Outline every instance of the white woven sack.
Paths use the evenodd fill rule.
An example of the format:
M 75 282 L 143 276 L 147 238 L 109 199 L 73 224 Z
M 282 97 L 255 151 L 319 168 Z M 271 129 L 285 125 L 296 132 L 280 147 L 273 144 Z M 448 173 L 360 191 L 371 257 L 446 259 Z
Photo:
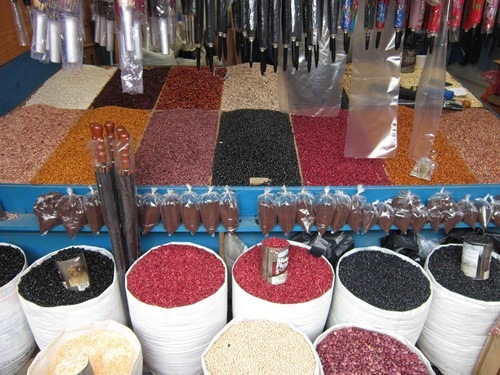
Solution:
M 401 342 L 407 346 L 411 351 L 418 355 L 418 356 L 422 362 L 426 367 L 430 375 L 434 375 L 435 374 L 428 359 L 423 355 L 421 351 L 417 348 L 408 340 L 403 336 L 382 330 L 375 329 L 371 328 L 358 324 L 338 324 L 329 328 L 318 337 L 314 342 L 314 348 L 316 349 L 323 339 L 327 336 L 333 331 L 339 330 L 345 328 L 351 327 L 355 327 L 387 335 Z
M 102 320 L 113 320 L 125 324 L 126 320 L 121 297 L 117 275 L 116 267 L 115 266 L 113 280 L 110 286 L 99 296 L 79 304 L 50 307 L 44 307 L 36 304 L 25 299 L 20 295 L 18 296 L 34 336 L 36 342 L 41 350 L 43 349 L 64 330 Z M 33 268 L 41 264 L 46 260 L 59 252 L 68 248 L 67 247 L 48 254 L 36 261 L 24 271 L 21 277 L 27 273 Z M 108 257 L 114 261 L 111 253 L 105 249 L 97 247 L 82 245 L 74 245 L 73 247 L 78 247 L 86 250 L 98 252 Z
M 238 318 L 234 318 L 221 329 L 213 338 L 210 342 L 206 349 L 203 353 L 201 358 L 202 360 L 203 375 L 218 375 L 216 374 L 211 374 L 208 370 L 204 359 L 207 353 L 212 346 L 219 338 L 223 333 L 229 329 L 232 325 L 237 324 L 243 321 L 254 320 L 268 320 L 277 322 L 279 321 L 272 319 L 256 319 Z M 284 322 L 278 322 L 280 323 L 286 324 L 292 329 L 298 333 L 303 336 L 306 341 L 310 346 L 316 361 L 316 367 L 313 375 L 323 375 L 323 372 L 319 357 L 311 341 L 306 335 L 291 324 Z
M 36 346 L 34 339 L 18 298 L 16 290 L 16 285 L 22 273 L 22 271 L 6 284 L 0 288 L 0 374 L 9 375 L 18 374 L 19 371 L 31 356 Z M 26 257 L 22 249 L 14 245 L 6 243 L 0 243 L 0 246 L 8 246 L 16 249 L 20 251 L 24 258 L 24 263 L 23 270 L 27 267 Z
M 268 301 L 250 294 L 240 287 L 232 273 L 232 309 L 234 318 L 259 319 L 268 319 L 291 324 L 300 331 L 306 334 L 312 342 L 324 329 L 331 303 L 333 294 L 334 276 L 332 279 L 332 284 L 327 291 L 321 296 L 312 300 L 302 303 L 282 304 Z M 308 250 L 311 248 L 304 244 L 292 241 L 288 241 L 291 245 L 301 247 Z M 325 257 L 321 257 L 330 267 L 333 275 L 333 269 Z M 262 244 L 258 244 L 247 250 L 249 251 Z
M 403 336 L 413 344 L 415 344 L 422 330 L 430 308 L 433 294 L 431 285 L 431 292 L 429 297 L 426 302 L 414 309 L 407 311 L 393 311 L 381 309 L 371 305 L 357 297 L 346 288 L 339 279 L 339 267 L 343 259 L 355 253 L 362 251 L 378 251 L 399 257 L 420 269 L 422 273 L 431 283 L 429 278 L 423 269 L 419 264 L 408 258 L 385 248 L 375 247 L 367 247 L 354 249 L 344 254 L 340 259 L 337 265 L 335 287 L 333 295 L 333 300 L 327 323 L 328 328 L 341 323 L 362 324 L 375 329 L 394 333 Z
M 426 261 L 425 268 L 429 275 L 433 285 L 434 295 L 432 305 L 421 335 L 418 342 L 419 347 L 426 357 L 444 374 L 471 374 L 480 355 L 488 336 L 489 331 L 500 316 L 500 301 L 494 302 L 481 301 L 464 296 L 446 289 L 436 281 L 428 268 L 429 259 L 436 250 L 451 245 L 442 245 L 435 248 Z M 500 256 L 493 254 L 495 258 L 500 260 Z
M 97 330 L 109 330 L 120 334 L 130 343 L 136 354 L 134 364 L 130 373 L 121 375 L 143 375 L 143 360 L 141 346 L 135 334 L 127 327 L 121 324 L 111 320 L 99 321 L 61 332 L 48 346 L 38 353 L 30 366 L 26 375 L 32 375 L 47 374 L 60 348 L 67 342 L 80 336 L 93 333 Z
M 130 315 L 134 331 L 141 342 L 146 366 L 155 374 L 182 375 L 198 374 L 202 371 L 200 357 L 212 338 L 227 322 L 227 274 L 226 265 L 219 255 L 209 249 L 199 245 L 187 242 L 183 243 L 172 242 L 162 246 L 181 245 L 192 246 L 211 253 L 221 262 L 225 270 L 225 279 L 223 285 L 212 295 L 191 305 L 172 308 L 164 308 L 147 304 L 137 299 L 128 291 L 128 274 L 141 259 L 139 258 L 130 268 L 126 275 L 126 291 Z M 161 246 L 157 246 L 148 251 L 153 251 Z

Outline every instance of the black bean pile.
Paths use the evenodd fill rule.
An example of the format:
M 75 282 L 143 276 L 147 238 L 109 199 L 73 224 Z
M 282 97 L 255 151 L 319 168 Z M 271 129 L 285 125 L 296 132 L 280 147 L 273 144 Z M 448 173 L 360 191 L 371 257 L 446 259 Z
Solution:
M 2 245 L 4 246 L 0 246 L 0 287 L 4 286 L 9 282 L 17 275 L 22 271 L 25 262 L 23 254 L 18 249 L 8 246 Z
M 407 311 L 417 308 L 427 301 L 430 296 L 430 283 L 420 269 L 395 255 L 374 251 L 360 251 L 346 257 L 340 262 L 339 273 L 340 280 L 347 289 L 357 297 L 371 305 L 385 310 L 396 311 Z
M 114 274 L 114 268 L 113 261 L 107 256 L 97 252 L 76 247 L 72 247 L 61 251 L 48 259 L 38 266 L 34 267 L 22 277 L 18 286 L 19 294 L 25 299 L 40 306 L 49 307 L 72 305 L 78 304 L 97 297 L 103 293 L 112 283 Z M 90 286 L 83 291 L 69 291 L 63 286 L 55 261 L 69 260 L 79 255 L 83 252 L 89 273 Z
M 492 257 L 490 267 L 490 274 L 488 280 L 475 280 L 465 275 L 461 269 L 461 262 L 462 246 L 458 245 L 451 245 L 436 250 L 429 259 L 428 268 L 438 283 L 447 289 L 458 294 L 474 299 L 484 301 L 500 301 L 500 261 Z

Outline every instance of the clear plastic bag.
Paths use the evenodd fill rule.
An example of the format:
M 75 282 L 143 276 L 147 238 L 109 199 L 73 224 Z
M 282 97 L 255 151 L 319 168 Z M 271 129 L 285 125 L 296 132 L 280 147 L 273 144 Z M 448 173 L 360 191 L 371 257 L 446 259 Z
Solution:
M 315 222 L 314 210 L 313 209 L 314 199 L 314 195 L 308 191 L 304 187 L 297 195 L 297 199 L 296 222 L 309 234 L 310 229 Z
M 239 211 L 237 198 L 235 193 L 230 190 L 229 186 L 225 186 L 224 191 L 221 195 L 219 203 L 219 208 L 221 219 L 223 225 L 229 233 L 234 233 L 239 225 Z
M 377 206 L 378 218 L 378 223 L 381 229 L 387 234 L 390 230 L 394 222 L 395 218 L 394 208 L 392 207 L 390 199 L 386 201 L 382 202 Z
M 379 203 L 380 202 L 376 201 L 372 203 L 365 203 L 362 208 L 362 224 L 363 234 L 366 234 L 376 223 L 377 225 L 379 215 L 377 207 Z
M 342 191 L 336 191 L 334 195 L 335 207 L 334 215 L 332 221 L 331 225 L 332 229 L 332 232 L 336 232 L 340 231 L 342 227 L 346 224 L 351 211 L 352 204 L 351 197 Z
M 70 2 L 63 2 L 61 7 L 59 9 L 61 24 L 62 24 L 61 53 L 62 65 L 64 70 L 77 70 L 81 68 L 83 61 L 83 44 L 84 34 L 83 21 L 82 17 L 83 13 L 82 5 L 80 0 L 75 0 Z
M 428 221 L 428 212 L 426 207 L 422 205 L 419 206 L 414 208 L 411 211 L 410 225 L 413 231 L 418 234 L 423 228 L 424 226 Z
M 467 194 L 464 199 L 458 201 L 458 204 L 461 209 L 463 213 L 463 217 L 462 221 L 466 224 L 473 228 L 475 227 L 478 215 L 478 210 L 474 204 L 474 202 L 470 200 L 470 194 Z
M 28 41 L 28 34 L 27 34 L 25 21 L 21 10 L 19 6 L 19 2 L 16 0 L 10 0 L 13 17 L 16 28 L 16 31 L 18 39 L 18 44 L 21 46 L 27 46 L 29 42 Z
M 146 235 L 157 225 L 160 220 L 161 210 L 161 196 L 157 192 L 157 188 L 151 188 L 151 192 L 143 194 L 139 199 L 139 219 L 142 235 Z
M 492 210 L 491 221 L 495 226 L 500 227 L 500 197 L 495 197 L 495 199 L 492 195 L 490 198 Z
M 86 194 L 84 198 L 85 212 L 86 217 L 88 226 L 94 234 L 99 234 L 100 230 L 104 225 L 104 219 L 102 211 L 102 203 L 98 191 L 91 186 L 89 186 L 90 192 Z
M 318 194 L 315 198 L 313 209 L 315 214 L 315 221 L 317 229 L 320 235 L 324 235 L 331 223 L 332 222 L 335 210 L 335 203 L 333 198 L 330 192 L 330 188 L 331 187 L 327 186 L 322 193 Z
M 410 209 L 402 208 L 394 208 L 394 223 L 393 223 L 402 233 L 406 234 L 410 226 L 411 222 L 411 211 Z
M 492 215 L 492 210 L 491 203 L 487 200 L 489 199 L 489 195 L 485 196 L 487 197 L 481 198 L 476 198 L 474 201 L 474 205 L 476 206 L 478 213 L 477 217 L 477 221 L 480 225 L 484 231 L 487 227 L 489 222 L 490 222 Z
M 442 210 L 443 216 L 442 225 L 443 223 L 443 228 L 446 234 L 447 234 L 459 224 L 463 218 L 463 213 L 459 206 L 455 201 L 453 203 Z
M 201 219 L 200 208 L 199 204 L 200 200 L 199 195 L 193 191 L 191 185 L 186 185 L 188 190 L 183 193 L 180 198 L 181 204 L 181 213 L 182 223 L 191 234 L 195 234 L 197 231 L 201 223 Z
M 351 228 L 354 233 L 358 234 L 362 226 L 363 212 L 363 207 L 366 203 L 366 197 L 360 194 L 364 193 L 364 188 L 359 184 L 357 188 L 357 193 L 353 194 L 351 198 L 351 209 L 347 221 L 347 223 Z
M 213 191 L 213 186 L 208 187 L 208 191 L 200 196 L 200 208 L 201 220 L 209 235 L 214 236 L 215 233 L 220 223 L 220 213 L 219 206 L 220 196 L 217 192 Z
M 179 195 L 174 192 L 173 190 L 169 189 L 162 199 L 160 212 L 161 216 L 161 220 L 164 228 L 167 232 L 169 236 L 175 233 L 181 223 L 181 212 L 180 205 L 181 207 L 180 199 Z
M 397 194 L 392 200 L 391 205 L 395 208 L 408 209 L 410 210 L 417 207 L 421 206 L 421 201 L 419 196 L 408 190 L 409 191 L 402 191 Z
M 58 215 L 56 208 L 56 204 L 62 196 L 62 194 L 58 192 L 48 192 L 48 193 L 40 195 L 35 203 L 33 208 L 34 212 L 38 219 L 39 223 L 39 229 L 41 235 L 45 235 L 49 230 L 58 225 L 62 224 L 61 220 Z
M 262 233 L 266 237 L 270 232 L 277 224 L 277 210 L 276 197 L 271 191 L 271 187 L 266 187 L 263 194 L 259 195 L 257 198 L 259 225 Z
M 427 204 L 428 216 L 429 222 L 434 231 L 438 232 L 441 224 L 442 224 L 444 217 L 443 211 L 452 207 L 454 201 L 450 192 L 445 191 L 443 187 L 440 191 L 433 194 L 429 197 Z
M 72 238 L 84 227 L 87 222 L 85 211 L 84 197 L 80 195 L 74 194 L 72 188 L 67 188 L 67 195 L 62 196 L 58 201 L 56 205 L 56 208 L 58 215 L 70 238 Z
M 278 217 L 278 222 L 285 235 L 288 235 L 292 230 L 295 225 L 296 219 L 297 203 L 297 199 L 296 195 L 286 189 L 286 186 L 283 186 L 281 192 L 279 192 L 276 200 Z
M 49 59 L 47 47 L 48 23 L 48 18 L 44 10 L 45 6 L 41 3 L 37 3 L 39 4 L 34 4 L 32 19 L 32 33 L 31 54 L 31 58 L 38 60 L 41 62 L 48 63 Z

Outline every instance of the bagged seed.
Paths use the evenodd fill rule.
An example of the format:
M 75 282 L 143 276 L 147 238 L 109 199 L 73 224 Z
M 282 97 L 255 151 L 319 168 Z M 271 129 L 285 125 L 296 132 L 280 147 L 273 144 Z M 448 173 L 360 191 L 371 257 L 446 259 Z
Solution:
M 145 235 L 151 231 L 158 223 L 160 221 L 160 217 L 161 196 L 157 192 L 157 188 L 151 188 L 151 192 L 146 193 L 139 197 L 139 221 L 142 234 Z
M 330 187 L 326 186 L 324 191 L 315 197 L 314 205 L 315 221 L 318 232 L 322 235 L 326 232 L 331 223 L 332 222 L 335 210 L 335 203 L 332 196 L 329 191 Z
M 70 238 L 72 238 L 84 227 L 87 222 L 85 211 L 84 196 L 73 194 L 72 188 L 67 188 L 67 195 L 61 197 L 56 204 L 57 213 Z
M 483 230 L 487 228 L 488 224 L 491 219 L 492 215 L 492 210 L 491 203 L 487 200 L 489 199 L 489 195 L 488 195 L 484 198 L 476 198 L 474 202 L 478 212 L 477 219 L 477 221 L 483 229 Z
M 89 186 L 90 192 L 85 195 L 84 200 L 84 208 L 88 226 L 94 234 L 99 234 L 100 230 L 104 225 L 104 220 L 102 210 L 102 203 L 98 191 L 94 190 L 92 186 Z
M 417 207 L 421 205 L 421 201 L 419 196 L 415 194 L 410 191 L 400 191 L 392 200 L 391 205 L 395 208 L 405 209 L 410 210 Z
M 208 191 L 200 196 L 200 208 L 201 220 L 209 235 L 214 236 L 215 232 L 217 228 L 220 223 L 220 214 L 219 207 L 220 195 L 216 192 L 213 191 L 213 186 L 208 187 Z
M 162 223 L 164 228 L 167 232 L 169 236 L 175 233 L 181 223 L 181 208 L 180 197 L 173 190 L 169 189 L 163 197 L 161 201 L 160 208 L 160 214 Z
M 230 190 L 229 186 L 225 186 L 224 191 L 221 195 L 219 203 L 219 208 L 221 219 L 223 225 L 229 233 L 234 233 L 239 225 L 239 211 L 237 198 L 235 193 Z
M 58 225 L 62 224 L 61 220 L 58 214 L 56 209 L 56 205 L 58 201 L 62 196 L 62 194 L 57 192 L 49 192 L 49 193 L 40 195 L 35 203 L 33 208 L 34 212 L 37 217 L 39 222 L 40 234 L 45 235 L 49 230 Z
M 456 202 L 452 202 L 452 203 L 442 210 L 443 218 L 442 222 L 445 233 L 447 234 L 453 229 L 462 221 L 463 215 L 462 211 Z
M 411 213 L 410 209 L 402 208 L 395 208 L 394 211 L 394 223 L 393 223 L 402 233 L 406 233 L 408 230 L 410 226 L 411 220 Z
M 418 233 L 422 230 L 424 226 L 428 221 L 428 216 L 429 218 L 428 212 L 425 206 L 421 205 L 420 206 L 412 209 L 411 212 L 410 224 L 412 229 L 414 233 Z
M 394 222 L 395 218 L 395 214 L 394 209 L 391 204 L 389 199 L 388 201 L 382 202 L 377 206 L 378 218 L 378 223 L 381 229 L 387 234 L 390 230 Z
M 313 208 L 314 198 L 313 194 L 306 190 L 306 188 L 302 188 L 301 192 L 297 194 L 297 199 L 296 222 L 309 234 L 310 229 L 315 222 L 315 218 Z
M 378 221 L 379 216 L 377 205 L 378 207 L 378 201 L 371 203 L 365 203 L 362 208 L 362 222 L 363 234 L 367 233 Z
M 271 187 L 266 187 L 263 194 L 259 195 L 257 198 L 258 211 L 259 223 L 260 229 L 264 236 L 267 236 L 270 232 L 277 224 L 277 210 L 276 197 L 271 191 Z
M 336 191 L 333 197 L 335 204 L 335 209 L 333 218 L 331 224 L 332 232 L 336 232 L 340 231 L 343 226 L 347 223 L 347 220 L 351 211 L 352 202 L 350 197 L 342 191 Z
M 492 212 L 491 221 L 495 226 L 500 227 L 500 197 L 496 197 L 496 198 L 491 197 L 491 202 Z
M 199 195 L 193 191 L 191 185 L 186 185 L 188 190 L 183 193 L 180 198 L 181 204 L 181 213 L 182 223 L 191 234 L 195 234 L 197 231 L 201 223 L 201 217 L 199 203 Z
M 277 206 L 278 222 L 285 235 L 288 235 L 292 230 L 295 225 L 296 217 L 296 195 L 289 191 L 287 191 L 286 186 L 283 186 L 282 191 L 278 195 L 276 201 Z
M 362 226 L 363 212 L 363 206 L 366 202 L 366 197 L 360 195 L 364 192 L 364 188 L 359 184 L 357 188 L 357 193 L 353 194 L 351 198 L 351 209 L 347 221 L 347 223 L 351 228 L 354 233 L 358 234 Z
M 466 224 L 470 226 L 472 228 L 474 228 L 476 224 L 478 214 L 478 210 L 474 204 L 475 203 L 470 200 L 470 194 L 467 194 L 464 199 L 458 201 L 458 205 L 462 211 L 463 212 L 463 216 L 462 221 Z

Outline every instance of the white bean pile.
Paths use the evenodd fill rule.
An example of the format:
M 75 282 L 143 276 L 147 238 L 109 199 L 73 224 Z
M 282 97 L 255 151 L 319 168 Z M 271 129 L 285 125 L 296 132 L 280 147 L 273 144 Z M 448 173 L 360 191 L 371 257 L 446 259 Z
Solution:
M 211 346 L 205 354 L 203 358 L 206 368 L 211 375 L 257 374 L 262 375 L 277 375 L 281 374 L 286 375 L 298 374 L 302 375 L 315 374 L 317 363 L 313 353 L 314 349 L 305 337 L 286 324 L 262 320 L 235 322 L 225 331 L 219 337 Z

